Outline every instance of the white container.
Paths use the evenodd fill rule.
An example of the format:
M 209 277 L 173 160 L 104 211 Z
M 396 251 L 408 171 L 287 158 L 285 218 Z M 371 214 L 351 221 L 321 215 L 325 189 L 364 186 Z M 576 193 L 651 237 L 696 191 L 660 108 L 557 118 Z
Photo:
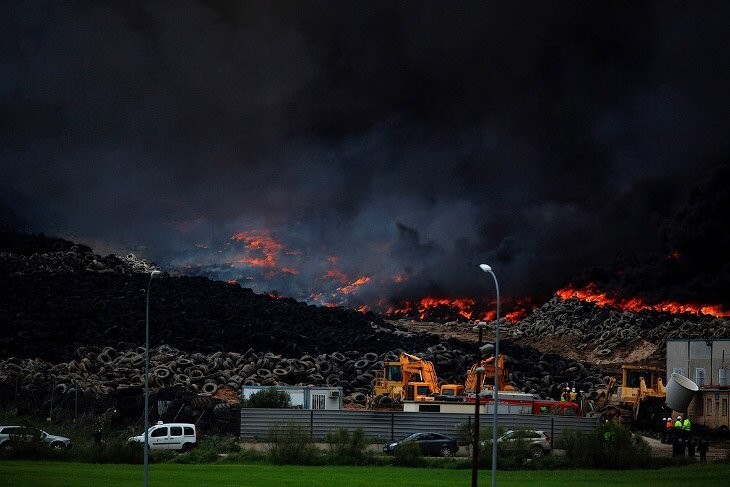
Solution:
M 666 405 L 674 411 L 682 412 L 686 412 L 689 405 L 699 388 L 692 380 L 680 374 L 672 373 L 669 381 L 666 387 Z

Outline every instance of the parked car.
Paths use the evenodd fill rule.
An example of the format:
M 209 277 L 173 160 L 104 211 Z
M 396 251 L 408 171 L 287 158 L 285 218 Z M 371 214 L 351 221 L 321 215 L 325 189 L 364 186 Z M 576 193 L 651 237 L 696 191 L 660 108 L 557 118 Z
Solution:
M 191 423 L 159 423 L 150 427 L 148 431 L 148 441 L 150 449 L 166 449 L 188 451 L 197 445 L 197 432 L 196 425 Z M 144 443 L 144 431 L 142 434 L 128 438 L 128 442 L 135 442 Z
M 0 448 L 4 449 L 11 448 L 14 442 L 21 441 L 27 442 L 32 441 L 41 441 L 47 444 L 54 449 L 62 450 L 72 447 L 72 442 L 69 438 L 48 433 L 35 427 L 10 425 L 12 426 L 0 426 Z
M 383 450 L 386 454 L 394 454 L 396 449 L 401 445 L 411 442 L 418 444 L 423 455 L 438 456 L 450 456 L 456 453 L 459 447 L 456 440 L 448 437 L 439 433 L 429 432 L 423 432 L 419 433 L 415 433 L 401 440 L 384 445 Z
M 539 459 L 550 452 L 551 442 L 551 437 L 544 432 L 539 430 L 509 430 L 497 439 L 497 446 L 500 452 L 508 452 L 512 453 L 516 452 L 527 453 L 534 459 Z M 482 448 L 486 448 L 491 446 L 491 440 L 481 442 Z

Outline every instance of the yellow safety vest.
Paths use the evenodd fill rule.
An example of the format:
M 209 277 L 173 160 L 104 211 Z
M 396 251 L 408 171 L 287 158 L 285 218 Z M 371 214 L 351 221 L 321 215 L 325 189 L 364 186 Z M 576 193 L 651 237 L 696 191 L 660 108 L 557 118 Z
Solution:
M 683 425 L 681 420 L 677 420 L 674 424 L 675 427 L 678 428 L 682 428 Z
M 691 427 L 691 424 L 689 419 L 688 418 L 684 420 L 682 427 L 685 431 L 690 431 Z

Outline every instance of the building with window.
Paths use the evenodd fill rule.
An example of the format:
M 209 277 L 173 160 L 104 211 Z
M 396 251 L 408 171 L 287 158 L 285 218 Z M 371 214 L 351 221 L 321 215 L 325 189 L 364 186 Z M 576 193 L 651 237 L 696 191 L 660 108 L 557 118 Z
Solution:
M 275 388 L 287 392 L 291 399 L 292 408 L 307 409 L 314 409 L 333 410 L 342 409 L 342 391 L 342 387 L 315 386 L 256 386 L 252 385 L 242 387 L 241 395 L 242 399 L 249 399 L 251 395 L 264 389 Z
M 687 413 L 694 424 L 704 425 L 711 428 L 726 427 L 730 428 L 730 417 L 728 409 L 728 404 L 730 400 L 730 388 L 727 381 L 727 374 L 730 369 L 730 339 L 669 339 L 667 343 L 667 371 L 668 381 L 672 373 L 677 373 L 689 378 L 697 384 L 699 389 L 689 406 Z

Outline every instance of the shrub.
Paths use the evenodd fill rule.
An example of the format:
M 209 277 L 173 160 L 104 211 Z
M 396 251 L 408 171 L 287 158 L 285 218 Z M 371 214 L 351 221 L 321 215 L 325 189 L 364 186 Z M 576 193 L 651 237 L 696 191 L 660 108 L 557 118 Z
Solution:
M 372 463 L 373 456 L 372 452 L 367 451 L 368 444 L 363 427 L 359 427 L 352 432 L 345 428 L 341 428 L 333 433 L 328 433 L 326 437 L 326 441 L 329 445 L 329 452 L 327 456 L 328 463 L 342 465 L 366 465 Z
M 241 449 L 239 452 L 231 454 L 221 459 L 221 463 L 267 463 L 270 459 L 269 455 L 265 452 L 253 449 Z
M 187 464 L 200 464 L 213 463 L 218 460 L 218 448 L 220 444 L 220 438 L 216 437 L 212 437 L 201 442 L 199 442 L 197 446 L 190 451 L 176 455 L 172 459 L 172 463 Z
M 422 467 L 425 462 L 419 445 L 415 442 L 407 442 L 398 445 L 395 449 L 394 454 L 395 464 L 400 466 L 411 467 Z
M 241 407 L 248 408 L 287 408 L 291 407 L 291 396 L 285 391 L 273 387 L 271 388 L 263 389 L 253 394 L 247 399 L 242 399 Z
M 129 442 L 124 438 L 119 437 L 106 440 L 100 445 L 88 446 L 78 448 L 74 447 L 74 456 L 80 456 L 83 460 L 91 463 L 104 464 L 139 464 L 143 463 L 144 454 L 143 451 L 143 443 L 137 442 Z M 158 457 L 154 456 L 150 450 L 149 462 L 154 462 Z
M 637 436 L 633 436 L 630 431 L 618 424 L 611 422 L 606 422 L 595 428 L 592 432 L 586 433 L 568 430 L 564 431 L 562 443 L 566 451 L 566 456 L 574 466 L 584 468 L 626 469 L 635 468 L 645 468 L 652 463 L 650 448 L 646 441 Z
M 479 440 L 480 444 L 479 459 L 479 464 L 480 468 L 491 467 L 492 449 L 491 442 L 493 431 L 492 425 L 486 425 L 481 422 L 480 429 Z M 472 421 L 457 424 L 456 433 L 457 439 L 460 444 L 467 446 L 470 452 L 470 458 L 473 441 L 473 435 L 474 433 Z M 497 435 L 501 436 L 505 431 L 504 427 L 498 425 Z
M 320 454 L 313 443 L 308 431 L 304 428 L 295 424 L 286 424 L 284 425 L 277 425 L 270 428 L 267 435 L 268 453 L 272 462 L 276 464 L 286 464 L 315 465 L 320 463 Z
M 39 437 L 28 440 L 20 440 L 12 438 L 6 443 L 0 453 L 0 458 L 24 459 L 35 460 L 56 460 L 65 459 L 68 455 L 68 450 L 57 450 L 41 440 Z

